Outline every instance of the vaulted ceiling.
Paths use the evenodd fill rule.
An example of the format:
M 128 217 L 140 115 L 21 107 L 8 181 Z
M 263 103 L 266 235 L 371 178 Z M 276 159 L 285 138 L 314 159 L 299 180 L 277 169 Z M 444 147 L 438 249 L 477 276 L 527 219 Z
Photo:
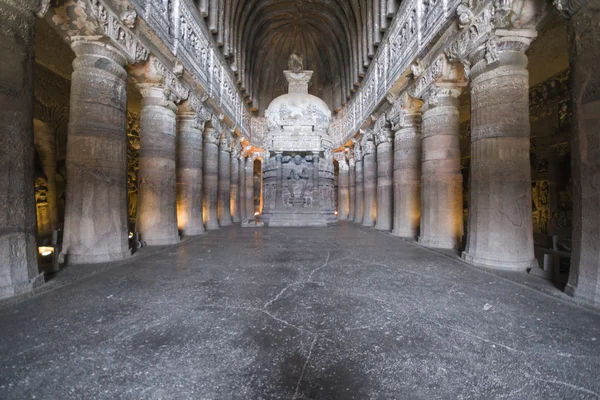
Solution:
M 304 60 L 304 69 L 315 70 L 309 92 L 323 99 L 333 111 L 338 109 L 347 101 L 358 86 L 382 37 L 398 7 L 399 0 L 198 0 L 198 7 L 222 52 L 229 61 L 233 70 L 237 75 L 240 86 L 252 108 L 262 113 L 274 98 L 287 92 L 287 83 L 281 71 L 287 69 L 288 56 L 294 52 L 301 54 Z

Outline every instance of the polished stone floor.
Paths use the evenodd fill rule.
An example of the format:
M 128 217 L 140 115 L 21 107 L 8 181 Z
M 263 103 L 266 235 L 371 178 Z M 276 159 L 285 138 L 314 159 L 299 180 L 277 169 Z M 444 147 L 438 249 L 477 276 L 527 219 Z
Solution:
M 66 269 L 38 296 L 0 306 L 0 399 L 77 399 L 599 399 L 600 389 L 600 315 L 559 299 L 385 234 L 349 224 L 326 228 L 244 229 L 237 227 L 226 228 L 160 251 L 148 248 L 123 265 L 98 268 L 96 273 L 76 275 L 91 268 Z

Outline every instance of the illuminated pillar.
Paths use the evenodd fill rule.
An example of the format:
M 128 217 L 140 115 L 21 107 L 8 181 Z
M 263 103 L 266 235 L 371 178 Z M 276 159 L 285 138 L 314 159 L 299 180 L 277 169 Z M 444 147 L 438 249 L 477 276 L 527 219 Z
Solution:
M 418 238 L 420 220 L 421 176 L 421 111 L 422 101 L 410 98 L 406 93 L 400 110 L 400 104 L 395 105 L 399 117 L 396 131 L 394 135 L 394 218 L 392 234 L 399 237 L 414 239 Z
M 252 222 L 255 220 L 254 193 L 254 154 L 248 153 L 245 164 L 245 174 L 246 212 L 246 218 L 248 222 Z
M 203 150 L 203 193 L 202 197 L 203 207 L 203 217 L 206 230 L 215 230 L 219 228 L 218 217 L 218 201 L 219 145 L 219 133 L 214 127 L 206 127 L 203 134 L 204 139 Z
M 173 102 L 165 96 L 165 87 L 153 83 L 139 84 L 143 98 L 141 111 L 140 136 L 140 168 L 138 174 L 139 187 L 137 229 L 140 233 L 141 239 L 149 245 L 166 245 L 176 243 L 180 241 L 177 224 L 176 149 L 176 116 L 177 108 Z
M 243 150 L 239 156 L 239 200 L 240 218 L 241 222 L 247 220 L 246 209 L 246 192 L 245 187 L 246 183 L 245 176 L 245 158 Z
M 231 157 L 231 174 L 230 197 L 230 210 L 232 217 L 234 223 L 238 223 L 242 220 L 241 216 L 240 207 L 240 160 L 239 162 L 240 146 L 239 141 L 235 141 L 232 148 Z
M 282 164 L 283 152 L 277 152 L 276 155 L 276 203 L 275 207 L 280 209 L 283 205 L 283 194 L 282 196 L 283 188 L 283 169 Z
M 362 225 L 368 227 L 372 227 L 375 225 L 377 216 L 377 161 L 376 150 L 374 140 L 372 133 L 369 133 L 369 137 L 364 147 L 363 175 L 364 179 L 363 185 L 364 207 L 364 211 Z
M 462 175 L 460 166 L 459 125 L 458 98 L 461 89 L 455 87 L 433 88 L 423 109 L 421 197 L 421 217 L 419 243 L 425 246 L 437 248 L 454 249 L 460 248 L 463 231 Z
M 378 124 L 377 139 L 377 218 L 375 229 L 385 231 L 392 231 L 393 206 L 393 188 L 392 184 L 394 171 L 393 154 L 393 133 L 388 124 L 385 120 L 386 116 L 384 114 L 382 122 Z
M 182 105 L 178 114 L 177 135 L 177 220 L 180 233 L 184 236 L 193 236 L 205 233 L 202 215 L 202 135 L 203 125 L 196 112 Z
M 231 134 L 226 130 L 221 136 L 219 145 L 218 188 L 218 210 L 219 226 L 229 226 L 232 224 L 232 220 L 230 208 L 231 172 Z
M 489 65 L 485 57 L 473 64 L 471 76 L 471 152 L 468 229 L 467 247 L 462 257 L 468 262 L 478 266 L 493 268 L 524 271 L 536 263 L 534 258 L 530 150 L 529 101 L 529 80 L 525 51 L 535 32 L 521 30 L 513 33 L 505 31 L 510 36 L 489 38 L 491 44 L 502 40 L 497 61 Z
M 67 177 L 63 250 L 68 264 L 80 264 L 99 263 L 123 259 L 131 255 L 128 244 L 127 185 L 127 143 L 126 126 L 127 84 L 126 59 L 119 51 L 109 45 L 97 41 L 79 40 L 71 44 L 76 56 L 71 82 L 70 115 L 67 142 L 66 171 Z
M 39 2 L 28 0 L 0 0 L 0 13 L 3 17 L 0 33 L 0 53 L 2 57 L 0 79 L 0 168 L 2 174 L 0 181 L 0 298 L 8 297 L 26 292 L 44 283 L 43 274 L 39 273 L 37 259 L 36 228 L 36 211 L 34 185 L 34 176 L 33 87 L 34 40 L 35 14 Z

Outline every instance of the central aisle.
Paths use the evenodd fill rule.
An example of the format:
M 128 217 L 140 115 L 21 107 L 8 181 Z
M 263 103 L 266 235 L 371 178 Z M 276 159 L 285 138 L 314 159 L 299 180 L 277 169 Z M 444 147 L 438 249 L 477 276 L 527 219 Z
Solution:
M 151 255 L 137 257 L 128 262 L 16 304 L 0 308 L 0 398 L 187 399 L 354 399 L 519 398 L 534 399 L 595 398 L 600 391 L 600 316 L 382 233 L 347 224 L 327 228 L 245 229 L 234 227 L 222 229 Z

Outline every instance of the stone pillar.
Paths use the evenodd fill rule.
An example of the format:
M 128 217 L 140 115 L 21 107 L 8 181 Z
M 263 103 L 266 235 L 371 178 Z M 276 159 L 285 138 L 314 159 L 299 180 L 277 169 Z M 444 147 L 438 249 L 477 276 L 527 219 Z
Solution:
M 34 138 L 35 146 L 38 152 L 46 180 L 47 187 L 46 192 L 46 205 L 44 208 L 44 218 L 40 218 L 41 211 L 38 204 L 38 208 L 37 212 L 38 218 L 38 234 L 44 236 L 51 236 L 53 230 L 58 227 L 57 189 L 56 182 L 56 170 L 57 166 L 56 153 L 56 142 L 55 127 L 49 124 L 36 119 L 34 122 Z
M 275 207 L 279 208 L 283 206 L 283 169 L 282 164 L 283 152 L 276 152 L 276 175 L 276 200 Z
M 199 119 L 197 113 L 186 106 L 181 106 L 178 115 L 177 126 L 177 217 L 178 229 L 183 236 L 192 236 L 201 234 L 205 232 L 203 223 L 202 212 L 202 138 L 203 123 Z
M 254 158 L 252 153 L 248 153 L 245 164 L 245 174 L 246 210 L 246 218 L 248 222 L 253 222 L 255 219 L 254 212 L 255 214 L 254 199 Z
M 239 158 L 239 202 L 240 216 L 241 222 L 247 220 L 246 209 L 246 192 L 245 188 L 246 184 L 245 175 L 245 157 L 241 151 Z
M 364 180 L 363 167 L 363 155 L 360 143 L 356 142 L 354 150 L 355 154 L 355 213 L 354 223 L 362 223 L 364 211 L 364 188 L 363 184 Z
M 219 134 L 217 130 L 212 127 L 206 127 L 203 134 L 204 138 L 203 155 L 203 194 L 202 198 L 203 206 L 203 217 L 206 230 L 215 230 L 219 228 L 218 217 L 218 208 L 219 154 Z
M 364 211 L 362 224 L 367 227 L 371 227 L 375 226 L 377 215 L 377 161 L 376 150 L 373 135 L 370 133 L 364 147 L 363 175 L 364 179 L 363 185 L 364 205 Z
M 325 199 L 321 199 L 322 192 L 320 189 L 320 176 L 319 169 L 320 171 L 319 160 L 319 154 L 315 153 L 313 156 L 313 167 L 314 165 L 313 174 L 313 202 L 312 206 L 317 209 L 322 208 L 322 205 L 326 204 Z
M 66 169 L 67 178 L 63 250 L 68 264 L 85 264 L 121 260 L 131 255 L 128 244 L 127 163 L 126 109 L 127 99 L 125 57 L 113 47 L 96 41 L 78 40 L 71 45 L 77 57 L 73 63 L 74 70 L 71 81 L 70 113 L 67 146 Z
M 336 158 L 338 162 L 338 220 L 347 220 L 349 217 L 350 196 L 349 189 L 349 167 L 346 158 L 345 152 L 336 153 Z
M 356 165 L 354 157 L 352 150 L 346 149 L 348 154 L 349 181 L 349 209 L 348 220 L 354 221 L 356 213 Z
M 421 192 L 421 112 L 422 101 L 410 98 L 406 93 L 402 109 L 396 111 L 401 114 L 394 137 L 394 220 L 392 234 L 399 237 L 414 239 L 418 238 L 421 210 L 420 206 Z
M 580 2 L 582 8 L 578 10 L 571 10 L 568 25 L 570 48 L 572 96 L 574 108 L 574 127 L 571 141 L 573 184 L 573 250 L 569 280 L 565 292 L 580 302 L 600 309 L 600 139 L 600 69 L 596 66 L 600 58 L 600 29 L 598 25 L 600 18 L 600 0 L 592 0 L 586 3 Z
M 172 100 L 167 96 L 168 92 L 162 85 L 153 83 L 143 83 L 138 85 L 143 98 L 142 102 L 140 128 L 140 168 L 138 174 L 139 185 L 137 223 L 137 230 L 140 234 L 141 239 L 151 246 L 156 245 L 167 245 L 176 243 L 180 241 L 177 224 L 177 190 L 176 151 L 176 114 L 177 108 Z
M 535 36 L 535 32 L 520 30 L 511 37 L 511 31 L 502 31 L 509 36 L 492 36 L 486 47 L 500 49 L 496 54 L 492 53 L 473 62 L 471 77 L 471 156 L 467 247 L 462 258 L 476 266 L 500 269 L 524 271 L 536 263 L 534 256 L 531 184 L 529 108 L 529 91 L 526 50 L 528 44 Z
M 221 135 L 219 153 L 218 188 L 218 210 L 219 226 L 229 226 L 232 224 L 232 220 L 230 208 L 231 172 L 231 135 L 227 130 Z
M 391 231 L 393 226 L 393 189 L 392 185 L 394 169 L 393 156 L 393 133 L 386 120 L 385 114 L 380 117 L 377 126 L 377 213 L 376 230 Z
M 432 89 L 423 109 L 421 195 L 421 217 L 419 243 L 429 247 L 449 249 L 460 249 L 463 231 L 462 175 L 460 165 L 459 126 L 458 97 L 461 89 L 454 87 L 441 87 Z
M 234 223 L 241 223 L 240 202 L 240 162 L 239 164 L 240 145 L 239 141 L 234 141 L 231 154 L 231 174 L 230 197 L 230 210 L 232 217 Z
M 36 226 L 36 211 L 34 185 L 34 178 L 33 85 L 34 42 L 35 14 L 39 2 L 30 0 L 0 0 L 0 14 L 3 26 L 0 30 L 0 52 L 2 59 L 0 78 L 0 168 L 2 174 L 0 181 L 0 298 L 7 297 L 27 292 L 44 282 L 43 277 L 39 272 L 37 261 Z

